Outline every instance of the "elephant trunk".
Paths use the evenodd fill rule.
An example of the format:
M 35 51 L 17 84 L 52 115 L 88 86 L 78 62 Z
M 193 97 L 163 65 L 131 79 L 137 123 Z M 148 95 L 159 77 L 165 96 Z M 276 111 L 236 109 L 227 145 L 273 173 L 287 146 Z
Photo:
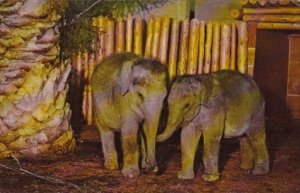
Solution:
M 145 144 L 146 152 L 143 152 L 147 154 L 145 158 L 145 163 L 148 165 L 145 167 L 151 168 L 155 168 L 157 164 L 156 163 L 155 154 L 156 156 L 155 149 L 157 132 L 159 124 L 160 116 L 162 108 L 162 104 L 158 103 L 159 102 L 156 102 L 152 103 L 146 104 L 150 106 L 145 110 L 144 133 L 146 138 Z
M 181 120 L 182 119 L 178 118 L 180 116 L 174 116 L 174 114 L 170 114 L 168 118 L 168 120 L 166 128 L 164 131 L 164 132 L 157 136 L 157 142 L 162 142 L 166 140 L 175 132 L 177 128 L 180 124 Z

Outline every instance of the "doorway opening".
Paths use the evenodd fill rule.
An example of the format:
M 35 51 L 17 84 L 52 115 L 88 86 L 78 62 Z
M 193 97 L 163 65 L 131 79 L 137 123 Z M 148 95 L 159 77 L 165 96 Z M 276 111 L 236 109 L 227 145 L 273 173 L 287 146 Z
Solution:
M 300 119 L 300 31 L 281 30 L 258 30 L 257 33 L 255 59 L 254 78 L 261 90 L 266 100 L 266 118 L 277 120 Z

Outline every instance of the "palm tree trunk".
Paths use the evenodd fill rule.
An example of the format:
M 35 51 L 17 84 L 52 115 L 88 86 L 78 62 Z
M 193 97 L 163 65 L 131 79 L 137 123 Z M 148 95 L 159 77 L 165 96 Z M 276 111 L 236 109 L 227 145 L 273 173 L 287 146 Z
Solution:
M 0 0 L 0 158 L 7 157 L 13 155 L 17 157 L 31 157 L 61 153 L 74 149 L 75 143 L 72 130 L 69 123 L 71 113 L 69 104 L 66 101 L 66 96 L 68 89 L 67 78 L 71 68 L 69 64 L 61 62 L 58 57 L 60 49 L 58 43 L 59 36 L 58 27 L 58 21 L 60 17 L 50 4 L 51 0 Z

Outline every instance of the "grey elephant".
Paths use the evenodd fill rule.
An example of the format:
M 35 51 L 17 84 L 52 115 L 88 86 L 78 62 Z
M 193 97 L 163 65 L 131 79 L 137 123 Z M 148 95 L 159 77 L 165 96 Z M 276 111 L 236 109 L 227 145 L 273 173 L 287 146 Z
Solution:
M 142 156 L 142 167 L 155 170 L 157 166 L 155 155 L 155 148 L 157 132 L 159 121 L 164 99 L 167 94 L 167 89 L 166 87 L 168 78 L 166 67 L 154 60 L 142 58 L 130 53 L 121 53 L 112 55 L 99 64 L 95 69 L 91 81 L 96 124 L 101 135 L 102 147 L 105 162 L 104 164 L 107 169 L 119 169 L 117 154 L 115 143 L 115 132 L 120 130 L 121 136 L 121 142 L 123 157 L 123 161 L 122 174 L 127 177 L 135 177 L 140 174 L 139 160 Z M 138 142 L 141 141 L 142 154 L 140 157 Z M 138 129 L 143 126 L 142 133 Z
M 211 74 L 193 75 L 178 77 L 172 84 L 170 93 L 168 99 L 169 114 L 166 128 L 164 132 L 157 137 L 157 141 L 161 142 L 170 137 L 177 127 L 182 127 L 181 136 L 181 153 L 182 157 L 181 161 L 182 169 L 178 174 L 178 178 L 183 179 L 190 179 L 194 178 L 194 159 L 200 137 L 203 132 L 204 148 L 203 156 L 204 168 L 204 173 L 201 177 L 206 181 L 215 181 L 219 179 L 218 158 L 221 137 L 229 138 L 240 136 L 240 146 L 242 161 L 241 168 L 249 170 L 253 168 L 252 173 L 255 175 L 265 174 L 269 172 L 269 159 L 266 144 L 265 125 L 264 118 L 265 104 L 264 99 L 258 87 L 252 79 L 252 78 L 239 72 L 223 70 Z

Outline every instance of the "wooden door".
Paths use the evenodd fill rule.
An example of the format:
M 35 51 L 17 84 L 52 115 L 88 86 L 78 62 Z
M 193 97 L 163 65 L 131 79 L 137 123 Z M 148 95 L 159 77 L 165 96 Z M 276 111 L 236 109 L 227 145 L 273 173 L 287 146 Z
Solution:
M 292 34 L 294 35 L 289 35 L 289 48 L 288 69 L 288 77 L 287 96 L 286 100 L 287 104 L 287 108 L 289 109 L 292 119 L 300 119 L 300 34 Z
M 257 33 L 256 45 L 255 54 L 254 75 L 254 80 L 256 81 L 262 92 L 266 101 L 266 117 L 270 119 L 274 119 L 279 120 L 286 119 L 291 116 L 286 106 L 287 85 L 288 67 L 288 53 L 289 51 L 288 36 L 287 32 L 283 31 L 269 30 L 258 30 Z

